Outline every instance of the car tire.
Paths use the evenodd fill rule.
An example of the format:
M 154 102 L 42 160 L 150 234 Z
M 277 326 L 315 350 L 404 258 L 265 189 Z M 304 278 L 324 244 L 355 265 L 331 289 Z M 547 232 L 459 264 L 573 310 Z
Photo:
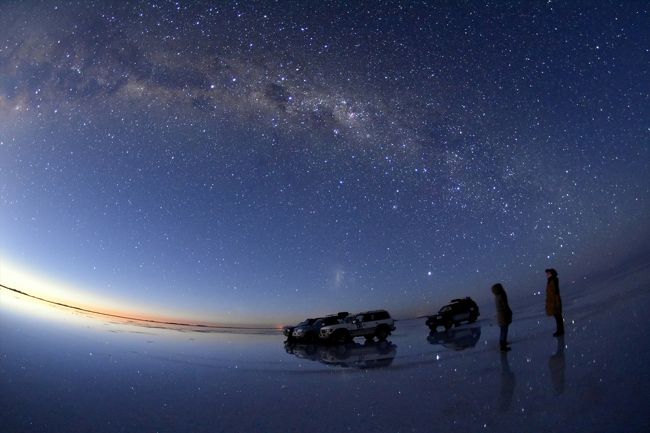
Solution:
M 347 343 L 350 339 L 349 331 L 345 330 L 336 330 L 332 336 L 332 341 L 337 344 L 343 344 Z
M 453 325 L 454 325 L 452 321 L 448 321 L 446 322 L 445 322 L 444 326 L 445 330 L 447 330 L 451 329 Z
M 379 341 L 384 341 L 388 337 L 389 333 L 388 329 L 384 326 L 380 326 L 376 331 L 375 335 Z

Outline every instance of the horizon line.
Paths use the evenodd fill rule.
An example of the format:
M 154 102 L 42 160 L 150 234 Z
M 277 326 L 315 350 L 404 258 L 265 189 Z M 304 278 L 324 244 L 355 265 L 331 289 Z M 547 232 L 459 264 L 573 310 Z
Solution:
M 213 329 L 234 330 L 276 330 L 279 328 L 273 327 L 260 327 L 246 326 L 224 325 L 215 325 L 196 323 L 190 323 L 141 318 L 104 312 L 76 306 L 43 298 L 8 286 L 0 283 L 0 287 L 26 297 L 32 298 L 45 303 L 74 310 L 103 316 L 148 323 L 189 327 L 193 327 Z

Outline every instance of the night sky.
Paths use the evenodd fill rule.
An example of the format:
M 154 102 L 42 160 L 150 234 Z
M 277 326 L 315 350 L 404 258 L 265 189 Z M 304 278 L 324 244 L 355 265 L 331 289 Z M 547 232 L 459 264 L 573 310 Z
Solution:
M 648 1 L 392 2 L 379 1 L 105 2 L 4 2 L 0 6 L 0 283 L 47 298 L 106 311 L 226 324 L 279 324 L 322 313 L 386 308 L 398 318 L 433 312 L 453 296 L 489 297 L 491 284 L 501 281 L 511 297 L 543 291 L 546 267 L 557 267 L 562 282 L 575 281 L 646 250 L 650 239 L 650 26 Z

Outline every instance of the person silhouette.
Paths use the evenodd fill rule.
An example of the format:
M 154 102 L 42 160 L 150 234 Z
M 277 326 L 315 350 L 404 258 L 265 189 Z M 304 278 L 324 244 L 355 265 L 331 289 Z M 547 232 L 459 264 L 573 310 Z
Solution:
M 507 344 L 508 327 L 512 320 L 512 311 L 509 306 L 506 292 L 500 283 L 496 283 L 491 288 L 492 292 L 495 296 L 495 303 L 497 315 L 497 322 L 500 328 L 500 333 L 499 348 L 501 352 L 506 352 L 511 349 Z
M 556 323 L 556 332 L 552 335 L 556 337 L 564 335 L 564 323 L 562 315 L 562 303 L 560 295 L 558 274 L 556 270 L 552 268 L 544 270 L 547 276 L 546 297 L 546 312 L 548 316 L 554 316 Z

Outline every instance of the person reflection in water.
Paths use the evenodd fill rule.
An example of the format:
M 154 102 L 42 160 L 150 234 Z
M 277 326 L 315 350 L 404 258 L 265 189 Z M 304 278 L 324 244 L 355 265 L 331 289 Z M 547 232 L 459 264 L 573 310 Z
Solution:
M 556 323 L 556 331 L 552 336 L 557 337 L 564 335 L 564 323 L 562 315 L 562 303 L 559 288 L 559 281 L 557 271 L 551 268 L 545 270 L 547 276 L 546 297 L 546 312 L 548 316 L 554 316 Z
M 491 289 L 493 294 L 495 295 L 495 301 L 497 316 L 497 321 L 500 328 L 500 333 L 499 348 L 501 352 L 506 352 L 511 349 L 508 345 L 507 341 L 508 329 L 509 325 L 512 321 L 512 311 L 509 306 L 507 296 L 503 286 L 499 283 L 493 285 Z
M 515 375 L 511 370 L 509 365 L 507 352 L 501 352 L 501 359 L 500 388 L 498 402 L 498 408 L 500 412 L 504 412 L 508 411 L 512 403 L 515 385 Z
M 565 358 L 564 353 L 565 345 L 563 336 L 559 336 L 557 340 L 556 353 L 549 357 L 549 365 L 550 375 L 554 393 L 556 397 L 564 392 L 565 384 Z

